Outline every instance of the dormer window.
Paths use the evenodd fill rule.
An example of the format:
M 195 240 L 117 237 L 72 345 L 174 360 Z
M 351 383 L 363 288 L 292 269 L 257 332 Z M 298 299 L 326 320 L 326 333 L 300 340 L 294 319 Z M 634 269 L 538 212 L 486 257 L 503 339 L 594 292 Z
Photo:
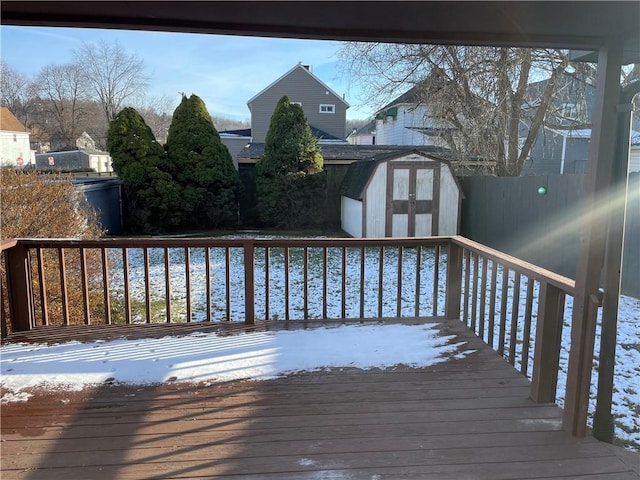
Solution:
M 334 114 L 335 112 L 335 104 L 320 104 L 319 109 L 319 113 L 325 113 Z

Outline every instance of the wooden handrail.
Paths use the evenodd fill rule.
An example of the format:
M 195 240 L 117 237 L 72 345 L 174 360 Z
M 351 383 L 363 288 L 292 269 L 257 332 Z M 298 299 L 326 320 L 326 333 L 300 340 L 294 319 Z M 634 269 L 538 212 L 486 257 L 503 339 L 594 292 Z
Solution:
M 461 320 L 509 361 L 532 380 L 531 398 L 537 402 L 554 402 L 557 384 L 565 297 L 574 295 L 575 281 L 460 236 L 448 237 L 382 238 L 241 238 L 198 237 L 79 239 L 8 239 L 0 243 L 7 273 L 8 299 L 13 331 L 33 329 L 38 312 L 42 312 L 42 324 L 48 324 L 51 316 L 47 295 L 54 286 L 45 281 L 43 251 L 51 250 L 60 267 L 59 310 L 68 324 L 67 275 L 71 267 L 65 265 L 65 251 L 72 260 L 79 251 L 79 286 L 86 323 L 91 323 L 92 301 L 103 298 L 104 322 L 110 323 L 114 308 L 109 277 L 118 268 L 122 270 L 124 292 L 120 312 L 126 323 L 132 323 L 132 287 L 145 288 L 137 307 L 143 302 L 145 311 L 140 321 L 153 322 L 151 308 L 150 249 L 162 251 L 159 266 L 165 271 L 164 285 L 155 290 L 163 299 L 167 323 L 175 320 L 171 315 L 186 315 L 189 322 L 193 311 L 206 311 L 204 317 L 212 322 L 212 284 L 222 285 L 224 292 L 216 302 L 219 319 L 221 307 L 224 321 L 242 315 L 249 326 L 258 320 L 269 320 L 273 313 L 279 315 L 269 297 L 276 283 L 269 275 L 279 269 L 283 277 L 284 319 L 298 318 L 309 319 L 314 306 L 317 318 L 328 319 L 327 305 L 331 299 L 338 319 L 365 314 L 365 299 L 374 317 L 382 317 L 384 308 L 398 315 L 425 315 L 428 309 L 422 300 L 433 301 L 430 316 Z M 202 249 L 206 257 L 206 304 L 192 309 L 191 260 L 195 255 L 190 249 Z M 186 287 L 185 309 L 172 308 L 172 299 L 183 294 L 172 288 L 169 271 L 184 264 Z M 232 289 L 232 257 L 243 255 L 242 265 L 243 293 Z M 422 254 L 428 250 L 435 278 L 432 287 L 426 287 L 418 270 L 423 263 Z M 323 264 L 318 267 L 322 280 L 314 295 L 310 288 L 311 275 L 309 257 L 313 251 Z M 128 260 L 136 249 L 142 251 L 144 272 L 135 277 Z M 386 270 L 385 257 L 387 249 L 395 249 L 398 263 L 395 274 Z M 100 252 L 95 272 L 90 278 L 87 254 L 93 248 Z M 442 310 L 438 309 L 440 269 L 444 270 L 446 289 Z M 218 267 L 222 273 L 213 273 L 210 255 L 216 248 L 221 251 Z M 88 280 L 102 277 L 102 292 L 91 294 Z M 415 254 L 415 271 L 402 271 L 402 260 Z M 122 264 L 118 266 L 107 262 L 111 249 L 121 252 Z M 303 292 L 302 305 L 293 305 L 293 292 Z M 328 279 L 331 274 L 334 284 L 337 295 L 328 294 Z M 168 260 L 172 249 L 181 251 L 184 258 Z M 32 262 L 37 265 L 38 287 L 34 286 Z M 530 355 L 531 336 L 535 334 L 535 353 Z M 367 257 L 373 261 L 374 271 L 364 265 Z M 347 265 L 358 270 L 348 279 Z M 141 276 L 143 285 L 131 285 L 132 280 Z M 406 281 L 404 273 L 415 276 L 415 282 Z M 294 277 L 295 268 L 302 269 L 302 277 Z M 412 291 L 412 295 L 403 295 L 403 285 Z M 383 293 L 384 283 L 394 286 Z M 244 302 L 240 311 L 236 309 L 238 301 Z M 370 256 L 368 248 L 379 251 Z M 264 313 L 256 306 L 262 301 Z M 30 258 L 30 250 L 35 250 L 36 256 Z M 293 260 L 299 256 L 302 251 L 303 260 Z M 280 264 L 272 264 L 278 256 Z M 351 288 L 349 303 L 346 295 Z M 282 249 L 283 255 L 273 254 Z
M 530 263 L 481 244 L 461 236 L 450 237 L 452 242 L 466 249 L 479 255 L 496 261 L 505 266 L 528 276 L 536 280 L 545 282 L 555 286 L 569 295 L 573 295 L 575 290 L 575 281 L 571 279 Z

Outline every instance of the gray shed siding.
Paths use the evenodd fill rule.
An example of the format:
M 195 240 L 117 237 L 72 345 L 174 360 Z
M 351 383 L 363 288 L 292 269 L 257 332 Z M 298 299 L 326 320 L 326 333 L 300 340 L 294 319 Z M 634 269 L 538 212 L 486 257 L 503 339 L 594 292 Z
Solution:
M 276 104 L 284 95 L 288 96 L 291 102 L 301 102 L 309 124 L 341 139 L 345 139 L 346 121 L 346 104 L 341 98 L 336 96 L 300 66 L 284 77 L 250 102 L 252 138 L 252 142 L 264 142 Z M 335 105 L 335 113 L 319 113 L 319 104 L 330 104 Z

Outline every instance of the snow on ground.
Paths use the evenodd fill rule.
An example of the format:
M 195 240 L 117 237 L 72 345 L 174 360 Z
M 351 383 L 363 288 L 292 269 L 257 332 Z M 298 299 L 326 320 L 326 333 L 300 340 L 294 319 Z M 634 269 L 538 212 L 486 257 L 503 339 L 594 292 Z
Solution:
M 450 357 L 470 353 L 464 351 L 457 353 L 461 344 L 449 343 L 453 337 L 441 337 L 436 325 L 352 325 L 303 330 L 243 333 L 229 336 L 220 336 L 214 333 L 195 333 L 189 336 L 134 340 L 101 341 L 90 343 L 71 342 L 50 346 L 34 344 L 10 344 L 2 346 L 0 362 L 1 379 L 0 384 L 6 392 L 2 398 L 3 402 L 29 399 L 25 390 L 36 388 L 78 390 L 88 386 L 107 382 L 137 385 L 176 382 L 227 381 L 245 379 L 266 379 L 300 371 L 312 371 L 335 367 L 386 368 L 401 365 L 424 367 L 446 361 Z

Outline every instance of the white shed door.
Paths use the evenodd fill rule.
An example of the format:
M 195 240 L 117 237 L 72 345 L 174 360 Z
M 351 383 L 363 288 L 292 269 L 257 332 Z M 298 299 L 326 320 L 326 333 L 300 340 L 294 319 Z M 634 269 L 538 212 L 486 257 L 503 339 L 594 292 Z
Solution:
M 437 235 L 438 215 L 439 170 L 438 166 L 430 163 L 393 163 L 389 163 L 387 183 L 387 213 L 385 235 L 395 237 L 405 237 Z

